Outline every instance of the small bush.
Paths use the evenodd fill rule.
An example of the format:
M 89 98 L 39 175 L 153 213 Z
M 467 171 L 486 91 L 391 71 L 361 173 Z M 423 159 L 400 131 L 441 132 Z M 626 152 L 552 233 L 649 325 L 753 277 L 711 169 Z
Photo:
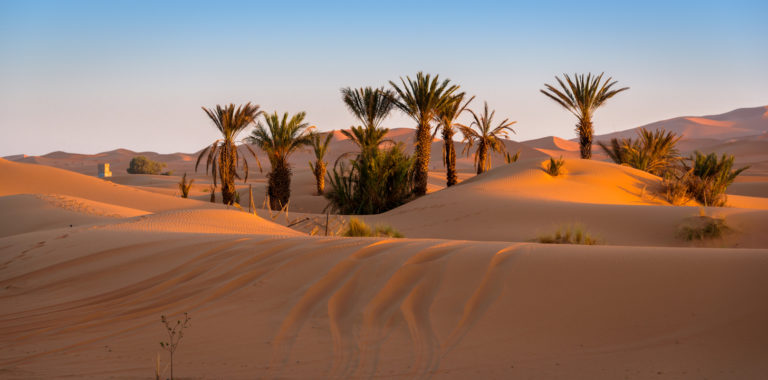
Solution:
M 683 205 L 689 202 L 693 197 L 690 188 L 690 173 L 685 171 L 677 172 L 672 171 L 665 174 L 661 182 L 662 190 L 662 194 L 669 203 L 676 206 Z
M 554 177 L 559 175 L 562 174 L 565 161 L 563 160 L 561 155 L 560 159 L 555 159 L 551 157 L 546 169 L 545 170 L 548 174 Z
M 127 172 L 130 174 L 151 174 L 155 175 L 160 174 L 163 169 L 167 165 L 164 163 L 157 162 L 150 160 L 144 156 L 136 156 L 131 159 Z
M 684 239 L 689 241 L 698 240 L 707 240 L 719 238 L 731 230 L 727 225 L 724 217 L 720 217 L 708 216 L 702 208 L 699 216 L 688 219 L 679 229 L 678 234 Z
M 567 225 L 558 229 L 553 235 L 545 235 L 539 236 L 537 240 L 539 243 L 550 244 L 568 244 L 591 245 L 598 244 L 598 240 L 589 234 L 582 225 L 578 224 Z
M 520 155 L 520 151 L 518 151 L 513 155 L 512 156 L 509 152 L 505 152 L 504 159 L 505 157 L 505 162 L 508 164 L 513 163 L 518 161 Z
M 389 225 L 376 225 L 373 229 L 361 220 L 353 217 L 349 221 L 346 229 L 343 231 L 342 236 L 349 237 L 384 237 L 401 238 L 404 236 Z
M 188 198 L 190 189 L 194 180 L 195 179 L 193 179 L 188 182 L 187 181 L 187 173 L 184 173 L 183 177 L 178 185 L 181 192 L 181 197 L 184 198 Z

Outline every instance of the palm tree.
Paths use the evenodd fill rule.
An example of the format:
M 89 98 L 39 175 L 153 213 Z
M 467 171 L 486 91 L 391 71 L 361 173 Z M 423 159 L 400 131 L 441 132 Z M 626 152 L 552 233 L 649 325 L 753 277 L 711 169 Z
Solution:
M 574 74 L 573 81 L 567 74 L 563 74 L 565 78 L 565 84 L 560 78 L 555 77 L 562 91 L 548 84 L 544 84 L 546 88 L 539 91 L 565 108 L 577 117 L 576 130 L 579 136 L 581 158 L 590 160 L 593 135 L 593 127 L 592 120 L 594 112 L 609 99 L 619 93 L 630 88 L 611 89 L 617 82 L 609 78 L 602 82 L 603 73 L 593 77 L 591 73 L 586 75 L 582 74 Z
M 417 196 L 426 194 L 432 135 L 431 130 L 431 124 L 440 110 L 450 104 L 453 93 L 457 91 L 459 86 L 450 84 L 448 79 L 439 82 L 439 75 L 432 76 L 419 71 L 414 81 L 410 77 L 400 78 L 402 88 L 392 81 L 389 82 L 397 94 L 397 98 L 393 99 L 398 108 L 417 122 L 416 141 L 415 183 L 414 192 Z
M 250 103 L 236 107 L 233 103 L 223 107 L 218 104 L 214 110 L 201 107 L 224 137 L 215 141 L 209 146 L 202 150 L 197 159 L 195 167 L 196 172 L 203 156 L 207 153 L 206 173 L 210 170 L 215 188 L 217 181 L 217 173 L 221 183 L 222 200 L 224 204 L 234 204 L 236 191 L 234 183 L 235 178 L 241 178 L 237 171 L 237 167 L 242 157 L 243 180 L 247 182 L 248 174 L 248 164 L 244 157 L 238 156 L 238 150 L 235 144 L 237 135 L 255 121 L 258 116 L 262 114 L 258 106 Z M 261 170 L 261 165 L 254 151 L 247 145 L 243 145 L 252 154 Z
M 342 99 L 348 109 L 363 125 L 361 126 L 353 126 L 348 130 L 342 130 L 341 133 L 352 140 L 360 149 L 361 154 L 369 154 L 378 149 L 389 129 L 381 127 L 381 123 L 391 112 L 395 105 L 393 102 L 394 93 L 388 90 L 381 88 L 376 89 L 369 87 L 354 89 L 348 87 L 341 89 Z
M 453 138 L 455 131 L 454 127 L 458 126 L 457 120 L 462 113 L 466 110 L 469 104 L 474 98 L 474 96 L 463 102 L 465 95 L 464 91 L 451 97 L 451 102 L 441 109 L 436 116 L 436 120 L 442 132 L 442 136 L 444 141 L 443 152 L 443 161 L 446 168 L 446 182 L 448 187 L 457 184 L 457 177 L 455 165 L 456 161 L 456 156 Z
M 467 154 L 474 144 L 477 144 L 477 149 L 475 153 L 475 163 L 477 167 L 477 174 L 480 174 L 491 167 L 491 161 L 488 153 L 497 152 L 501 153 L 505 152 L 505 146 L 502 138 L 508 138 L 507 131 L 515 132 L 510 126 L 517 122 L 505 119 L 493 127 L 493 118 L 495 114 L 495 110 L 489 113 L 487 102 L 485 102 L 483 114 L 479 116 L 475 112 L 470 110 L 474 120 L 469 127 L 461 125 L 458 126 L 466 141 L 468 142 L 464 149 Z M 478 130 L 472 130 L 473 125 Z
M 273 114 L 264 114 L 264 124 L 260 121 L 247 139 L 247 141 L 260 147 L 268 156 L 271 166 L 271 171 L 268 175 L 268 186 L 267 191 L 272 209 L 280 209 L 287 204 L 290 197 L 291 169 L 287 157 L 301 147 L 312 143 L 311 132 L 314 127 L 310 127 L 308 123 L 304 123 L 305 112 L 300 112 L 290 117 L 286 111 L 281 118 L 276 111 Z
M 326 153 L 331 139 L 333 135 L 333 131 L 327 133 L 324 141 L 319 134 L 313 133 L 311 136 L 311 143 L 316 159 L 315 163 L 309 162 L 310 168 L 316 179 L 316 189 L 318 195 L 322 195 L 324 192 L 327 162 L 324 161 L 324 157 Z

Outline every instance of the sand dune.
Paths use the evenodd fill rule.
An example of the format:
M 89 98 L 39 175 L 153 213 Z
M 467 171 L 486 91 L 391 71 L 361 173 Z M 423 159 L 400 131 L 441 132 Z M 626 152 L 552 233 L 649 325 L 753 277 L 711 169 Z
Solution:
M 119 206 L 149 211 L 157 211 L 188 208 L 220 208 L 221 206 L 203 202 L 162 195 L 112 183 L 108 181 L 55 168 L 45 166 L 11 162 L 0 158 L 0 196 L 19 194 L 51 193 L 78 197 Z
M 190 199 L 180 199 L 175 189 L 179 177 L 119 174 L 107 181 L 59 168 L 95 171 L 95 159 L 126 163 L 136 153 L 122 149 L 89 156 L 57 152 L 42 157 L 14 157 L 48 166 L 0 160 L 0 373 L 1 379 L 102 378 L 152 378 L 158 353 L 164 367 L 169 359 L 157 343 L 165 337 L 160 314 L 175 318 L 188 311 L 194 319 L 175 355 L 175 373 L 178 378 L 275 379 L 338 378 L 500 379 L 513 378 L 665 378 L 760 379 L 768 370 L 768 303 L 768 235 L 764 234 L 768 221 L 767 164 L 761 137 L 691 139 L 716 151 L 733 153 L 754 167 L 731 187 L 728 208 L 672 207 L 657 194 L 660 178 L 644 172 L 606 162 L 566 158 L 565 175 L 552 178 L 541 169 L 549 155 L 579 152 L 571 142 L 552 137 L 521 143 L 506 141 L 509 152 L 521 151 L 521 160 L 508 165 L 495 154 L 493 170 L 475 177 L 471 156 L 458 158 L 460 185 L 445 189 L 440 140 L 433 143 L 429 194 L 384 214 L 362 217 L 372 224 L 388 223 L 407 235 L 405 239 L 353 238 L 306 236 L 307 223 L 290 229 L 280 225 L 303 218 L 319 218 L 326 201 L 315 194 L 307 151 L 295 155 L 290 214 L 270 219 L 266 210 L 258 210 L 259 216 L 207 202 L 209 179 L 202 173 L 192 174 L 195 155 L 177 154 L 162 156 L 173 170 L 188 171 L 196 181 Z M 679 237 L 679 229 L 703 213 L 724 216 L 730 229 L 722 239 L 692 243 Z M 577 222 L 601 241 L 599 246 L 533 244 L 538 236 Z M 754 110 L 748 109 L 714 117 L 680 121 L 733 131 L 755 121 Z M 257 208 L 264 196 L 265 177 L 252 164 L 250 180 Z M 354 144 L 336 135 L 328 160 L 354 150 Z M 394 129 L 389 136 L 412 150 L 413 131 Z M 244 205 L 249 185 L 237 184 Z
M 700 117 L 679 117 L 656 122 L 641 126 L 651 130 L 661 128 L 682 135 L 687 139 L 697 139 L 704 138 L 725 139 L 759 135 L 768 131 L 768 117 L 764 117 L 768 111 L 768 106 L 750 108 L 743 108 L 717 115 L 712 115 Z M 635 137 L 638 128 L 596 136 L 596 141 L 606 141 L 616 137 Z

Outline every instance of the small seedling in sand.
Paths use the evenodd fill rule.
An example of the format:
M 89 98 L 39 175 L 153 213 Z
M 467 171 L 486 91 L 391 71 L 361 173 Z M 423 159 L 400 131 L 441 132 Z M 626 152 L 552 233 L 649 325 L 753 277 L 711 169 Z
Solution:
M 598 244 L 598 240 L 589 234 L 581 224 L 574 224 L 572 225 L 567 225 L 558 229 L 553 235 L 545 235 L 539 236 L 537 240 L 539 243 L 552 244 L 569 244 L 592 245 Z
M 559 175 L 562 174 L 562 170 L 565 162 L 561 156 L 558 160 L 555 159 L 551 157 L 547 167 L 545 170 L 548 174 L 554 177 Z
M 700 209 L 699 216 L 690 218 L 680 227 L 678 232 L 679 236 L 688 241 L 699 240 L 707 240 L 720 238 L 725 234 L 732 230 L 727 225 L 724 217 L 707 216 L 705 209 Z
M 194 178 L 188 182 L 187 181 L 187 175 L 185 172 L 180 182 L 178 185 L 181 192 L 181 197 L 184 198 L 188 198 L 190 189 L 191 189 L 192 183 L 194 182 Z
M 173 360 L 174 354 L 183 336 L 183 330 L 190 326 L 191 319 L 185 311 L 183 320 L 179 320 L 174 324 L 167 319 L 165 315 L 161 315 L 161 321 L 165 326 L 168 337 L 168 341 L 160 341 L 160 346 L 170 353 L 170 379 L 173 380 Z
M 520 151 L 518 151 L 513 155 L 512 156 L 509 152 L 505 152 L 505 162 L 508 164 L 513 163 L 518 161 L 520 155 Z
M 373 229 L 364 222 L 356 218 L 351 218 L 345 230 L 342 235 L 346 237 L 384 237 L 401 238 L 404 236 L 389 225 L 376 225 Z

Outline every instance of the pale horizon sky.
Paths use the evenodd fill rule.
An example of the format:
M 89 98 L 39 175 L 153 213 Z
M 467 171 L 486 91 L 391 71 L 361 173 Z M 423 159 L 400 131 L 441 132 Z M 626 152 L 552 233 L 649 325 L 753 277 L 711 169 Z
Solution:
M 738 108 L 768 106 L 768 1 L 650 1 L 630 5 L 619 2 L 453 2 L 305 2 L 71 1 L 0 1 L 0 156 L 20 154 L 39 155 L 59 150 L 90 154 L 120 148 L 164 153 L 197 151 L 219 137 L 200 107 L 252 101 L 267 111 L 307 112 L 307 121 L 323 130 L 347 128 L 355 122 L 340 100 L 340 87 L 381 86 L 421 70 L 447 78 L 475 97 L 475 110 L 486 100 L 500 118 L 516 120 L 514 140 L 522 141 L 549 135 L 573 139 L 574 117 L 539 92 L 545 83 L 553 83 L 556 74 L 580 72 L 605 73 L 631 89 L 610 100 L 595 116 L 596 134 L 604 134 L 674 117 L 718 114 Z M 388 128 L 413 127 L 414 122 L 397 112 L 384 123 Z

